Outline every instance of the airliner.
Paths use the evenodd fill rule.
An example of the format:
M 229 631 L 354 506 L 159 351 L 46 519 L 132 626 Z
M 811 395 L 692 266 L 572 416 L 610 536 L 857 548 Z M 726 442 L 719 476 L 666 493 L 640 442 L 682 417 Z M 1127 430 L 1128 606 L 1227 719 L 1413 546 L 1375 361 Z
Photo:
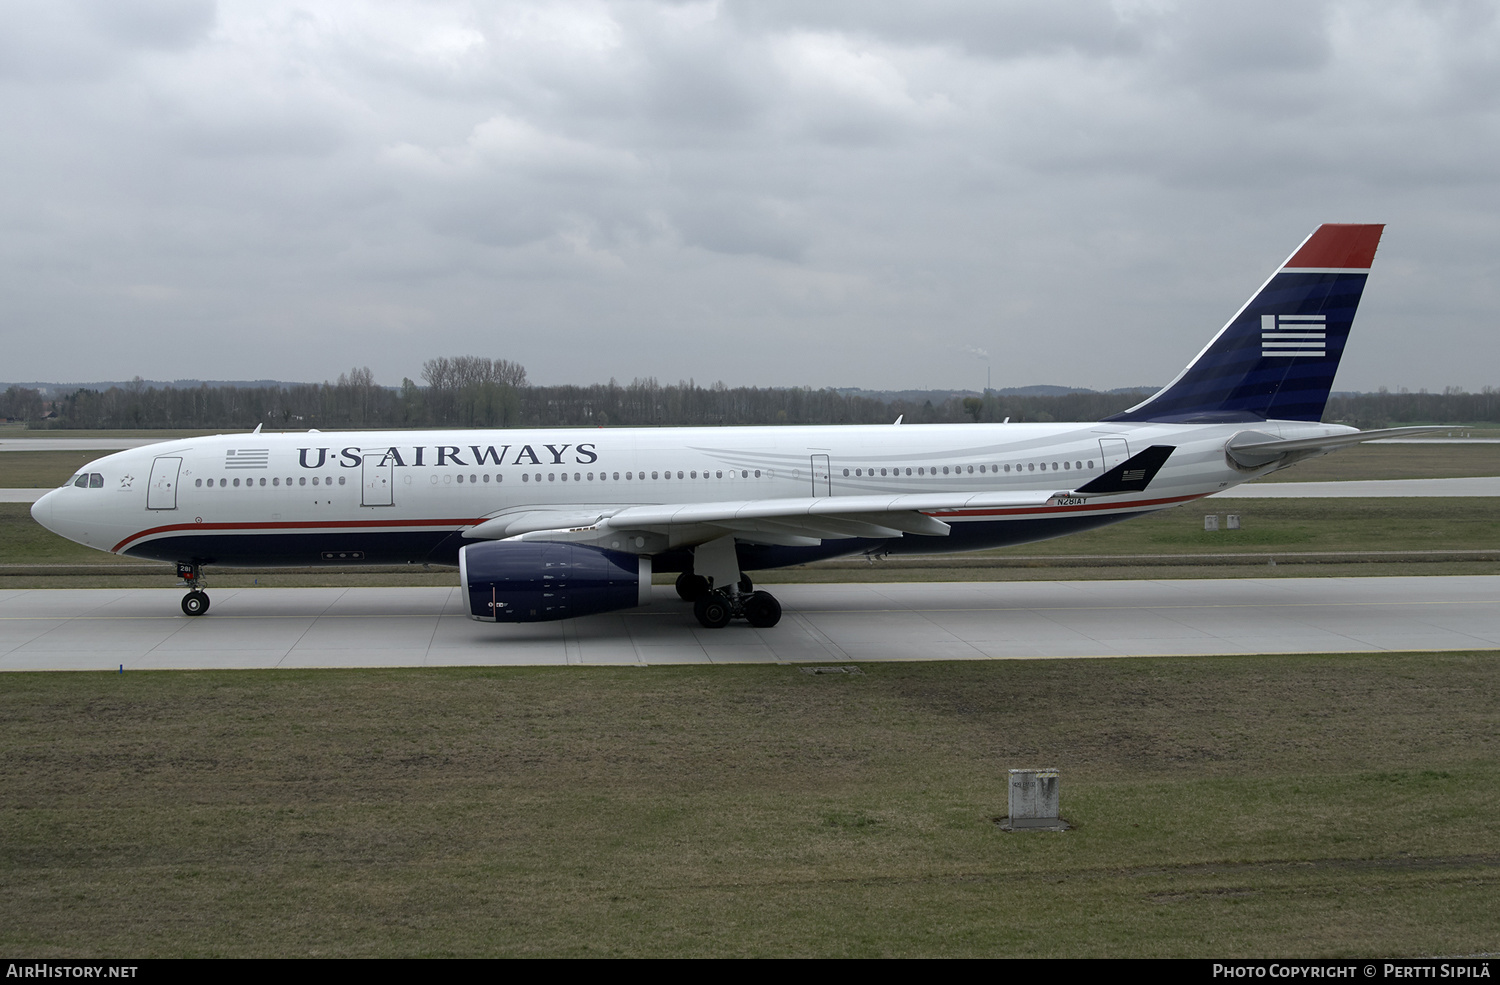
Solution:
M 676 588 L 704 627 L 719 628 L 738 618 L 757 628 L 775 626 L 782 614 L 774 595 L 755 589 L 748 572 L 831 558 L 968 551 L 1018 545 L 1091 529 L 1190 502 L 1310 458 L 1367 441 L 1431 428 L 1364 431 L 1320 421 L 1384 226 L 1325 223 L 1309 235 L 1173 381 L 1130 409 L 1098 422 L 786 427 L 459 430 L 249 433 L 172 440 L 103 457 L 33 504 L 33 518 L 58 535 L 110 553 L 175 563 L 186 616 L 206 614 L 205 570 L 216 565 L 246 567 L 418 563 L 456 566 L 472 619 L 501 623 L 557 620 L 648 604 L 654 572 L 678 573 Z

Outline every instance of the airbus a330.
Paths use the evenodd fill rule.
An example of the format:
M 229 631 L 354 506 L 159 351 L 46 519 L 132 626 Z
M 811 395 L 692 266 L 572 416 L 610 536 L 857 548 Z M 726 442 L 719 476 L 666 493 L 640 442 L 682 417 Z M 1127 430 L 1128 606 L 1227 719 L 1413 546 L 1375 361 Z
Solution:
M 759 628 L 776 625 L 782 608 L 771 594 L 754 589 L 747 572 L 842 556 L 953 552 L 1011 546 L 1087 530 L 1196 500 L 1311 457 L 1416 428 L 1367 431 L 1320 422 L 1384 226 L 1329 224 L 1311 234 L 1169 385 L 1134 407 L 1100 422 L 788 427 L 245 433 L 169 441 L 100 458 L 34 504 L 33 517 L 52 532 L 102 551 L 174 563 L 187 589 L 181 609 L 193 617 L 209 611 L 203 571 L 210 566 L 283 566 L 421 563 L 457 566 L 472 618 L 500 622 L 545 621 L 627 608 L 650 602 L 652 572 L 678 572 L 677 590 L 708 628 L 740 618 Z

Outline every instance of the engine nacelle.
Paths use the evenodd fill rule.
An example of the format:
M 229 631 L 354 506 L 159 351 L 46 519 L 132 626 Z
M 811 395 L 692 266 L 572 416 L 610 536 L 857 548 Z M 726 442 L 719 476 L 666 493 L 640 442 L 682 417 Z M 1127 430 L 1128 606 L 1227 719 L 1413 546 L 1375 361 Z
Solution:
M 548 621 L 618 610 L 651 603 L 651 558 L 582 544 L 542 542 L 497 541 L 466 545 L 459 552 L 461 583 L 467 593 L 471 618 L 484 621 L 511 622 Z

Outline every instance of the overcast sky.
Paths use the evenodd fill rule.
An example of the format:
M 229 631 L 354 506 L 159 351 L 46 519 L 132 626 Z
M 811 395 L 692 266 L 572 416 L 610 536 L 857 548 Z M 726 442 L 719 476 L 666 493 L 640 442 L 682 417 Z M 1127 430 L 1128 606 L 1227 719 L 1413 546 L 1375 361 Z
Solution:
M 962 0 L 811 2 L 282 3 L 275 0 L 7 0 L 0 13 L 0 380 L 153 378 L 326 380 L 361 364 L 392 385 L 435 355 L 477 354 L 522 362 L 535 383 L 587 383 L 649 375 L 753 385 L 976 388 L 1049 383 L 1103 388 L 1165 383 L 1310 231 L 1323 221 L 1388 223 L 1337 384 L 1341 389 L 1499 385 L 1500 29 L 1495 2 L 1136 2 Z

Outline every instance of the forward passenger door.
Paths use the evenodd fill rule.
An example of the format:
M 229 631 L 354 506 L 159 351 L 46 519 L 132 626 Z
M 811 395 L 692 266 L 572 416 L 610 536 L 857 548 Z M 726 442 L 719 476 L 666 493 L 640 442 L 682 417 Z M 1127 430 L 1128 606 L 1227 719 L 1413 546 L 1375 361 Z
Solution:
M 177 483 L 182 459 L 178 457 L 157 457 L 153 463 L 148 487 L 147 510 L 175 510 L 177 506 Z

